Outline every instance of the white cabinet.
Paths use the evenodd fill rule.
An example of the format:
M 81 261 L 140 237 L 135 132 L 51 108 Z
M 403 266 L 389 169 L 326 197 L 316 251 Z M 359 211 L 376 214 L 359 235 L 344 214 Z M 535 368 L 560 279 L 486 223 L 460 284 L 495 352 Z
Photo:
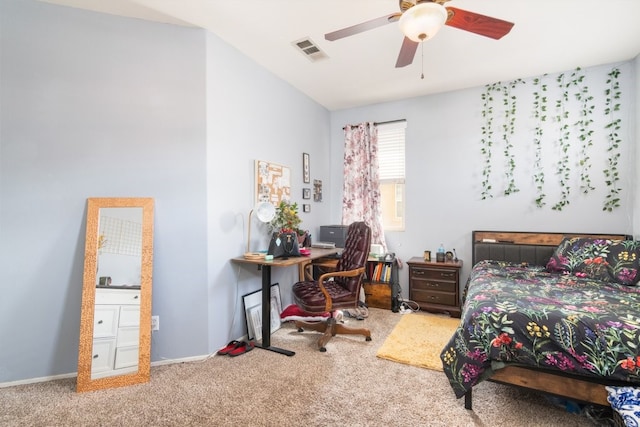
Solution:
M 137 371 L 138 365 L 139 331 L 140 313 L 140 289 L 120 289 L 96 288 L 92 361 L 92 379 L 114 376 Z

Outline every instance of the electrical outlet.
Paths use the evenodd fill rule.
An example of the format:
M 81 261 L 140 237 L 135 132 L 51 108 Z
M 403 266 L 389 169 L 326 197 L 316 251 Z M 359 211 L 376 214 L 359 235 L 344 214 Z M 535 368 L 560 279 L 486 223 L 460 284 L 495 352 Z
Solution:
M 159 316 L 156 315 L 151 317 L 151 327 L 152 331 L 158 331 L 159 329 Z

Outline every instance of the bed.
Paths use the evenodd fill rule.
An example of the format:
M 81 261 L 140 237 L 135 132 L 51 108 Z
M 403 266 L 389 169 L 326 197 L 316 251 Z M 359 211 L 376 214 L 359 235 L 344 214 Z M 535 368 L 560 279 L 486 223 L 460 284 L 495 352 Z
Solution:
M 473 266 L 464 290 L 461 323 L 441 354 L 444 370 L 457 398 L 465 397 L 465 408 L 472 409 L 472 388 L 481 381 L 488 380 L 532 389 L 582 402 L 608 406 L 606 386 L 640 385 L 640 288 L 637 284 L 640 243 L 627 235 L 614 234 L 541 233 L 515 232 L 473 231 Z

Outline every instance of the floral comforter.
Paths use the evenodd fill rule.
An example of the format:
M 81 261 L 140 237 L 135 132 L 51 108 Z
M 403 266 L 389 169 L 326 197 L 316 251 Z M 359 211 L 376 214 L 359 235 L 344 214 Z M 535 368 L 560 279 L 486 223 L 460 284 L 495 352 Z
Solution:
M 547 273 L 544 267 L 528 267 L 502 261 L 481 261 L 473 267 L 467 286 L 461 324 L 441 353 L 444 371 L 458 398 L 505 363 L 556 370 L 574 374 L 640 383 L 640 288 L 599 281 L 567 274 Z

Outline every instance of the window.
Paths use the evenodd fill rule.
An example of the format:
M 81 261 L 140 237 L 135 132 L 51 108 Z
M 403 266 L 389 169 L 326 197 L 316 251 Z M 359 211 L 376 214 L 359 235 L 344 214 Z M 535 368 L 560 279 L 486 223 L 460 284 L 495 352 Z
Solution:
M 405 224 L 405 137 L 406 121 L 401 121 L 378 124 L 379 172 L 383 221 L 385 231 L 404 231 Z

